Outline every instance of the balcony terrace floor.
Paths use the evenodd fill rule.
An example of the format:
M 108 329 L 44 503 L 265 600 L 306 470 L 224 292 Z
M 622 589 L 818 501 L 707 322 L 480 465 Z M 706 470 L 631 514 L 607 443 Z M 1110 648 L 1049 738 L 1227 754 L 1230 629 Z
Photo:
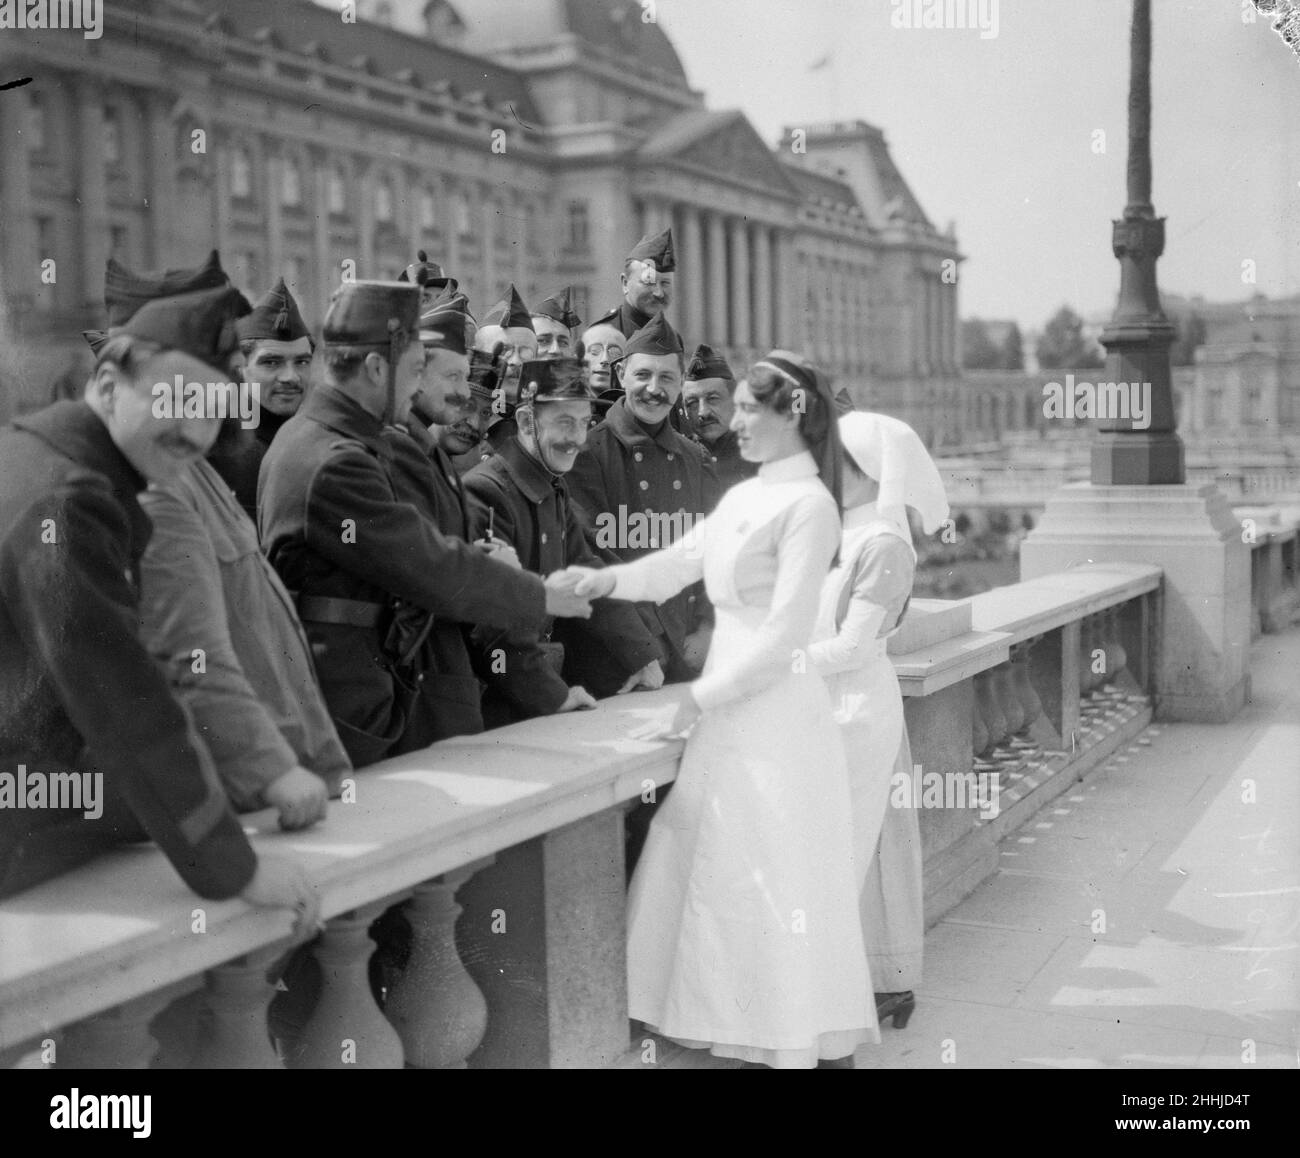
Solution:
M 1261 637 L 1251 646 L 1252 698 L 1234 720 L 1224 725 L 1157 724 L 1001 841 L 998 870 L 926 932 L 924 971 L 914 1014 L 905 1030 L 882 1027 L 882 1044 L 859 1049 L 857 1068 L 1288 1068 L 1300 1064 L 1300 656 L 1300 625 Z M 622 1068 L 733 1068 L 738 1064 L 656 1039 L 652 1065 L 639 1034 Z

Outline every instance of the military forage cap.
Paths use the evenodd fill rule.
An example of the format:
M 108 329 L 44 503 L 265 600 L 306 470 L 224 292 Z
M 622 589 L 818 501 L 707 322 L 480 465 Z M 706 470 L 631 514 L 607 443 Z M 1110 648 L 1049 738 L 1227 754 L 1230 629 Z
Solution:
M 671 227 L 657 234 L 648 235 L 640 240 L 627 256 L 629 260 L 653 262 L 657 271 L 666 273 L 675 271 L 675 255 Z
M 666 320 L 663 313 L 654 315 L 647 324 L 635 332 L 625 345 L 622 357 L 616 362 L 625 363 L 630 356 L 637 353 L 656 355 L 684 354 L 684 346 L 679 335 Z
M 110 330 L 108 337 L 125 334 L 156 343 L 165 349 L 186 353 L 226 373 L 230 359 L 238 348 L 236 321 L 250 312 L 249 303 L 239 291 L 229 286 L 158 298 L 145 304 L 123 325 Z
M 734 376 L 726 360 L 709 345 L 701 343 L 696 349 L 686 370 L 685 381 L 697 381 L 705 379 L 723 379 L 734 382 Z
M 519 402 L 520 406 L 532 403 L 558 401 L 592 401 L 594 396 L 588 384 L 584 365 L 578 358 L 566 356 L 544 361 L 532 361 L 524 363 L 521 369 Z
M 495 325 L 505 328 L 523 328 L 533 330 L 530 312 L 512 283 L 506 296 L 491 307 L 484 318 L 483 326 Z
M 459 354 L 466 354 L 472 345 L 477 326 L 468 308 L 468 299 L 465 294 L 444 292 L 419 318 L 419 338 L 426 348 L 444 348 Z
M 227 286 L 230 280 L 221 266 L 218 253 L 214 248 L 202 265 L 196 268 L 136 273 L 110 256 L 106 264 L 104 297 L 110 327 L 121 325 L 147 302 L 159 298 Z
M 419 311 L 419 289 L 415 284 L 396 281 L 356 281 L 343 283 L 333 294 L 323 326 L 323 342 L 336 345 L 387 345 L 398 335 L 416 336 Z
M 445 289 L 454 292 L 458 289 L 458 281 L 445 275 L 442 265 L 429 261 L 425 250 L 418 250 L 417 261 L 411 264 L 399 275 L 398 280 L 404 282 L 411 282 L 420 287 L 437 290 Z
M 573 308 L 572 299 L 572 286 L 567 286 L 544 299 L 533 311 L 534 315 L 549 318 L 572 330 L 582 325 L 582 320 Z
M 240 320 L 237 327 L 238 337 L 242 340 L 259 339 L 270 339 L 287 342 L 310 336 L 310 332 L 303 320 L 296 302 L 282 278 L 257 302 L 250 314 Z

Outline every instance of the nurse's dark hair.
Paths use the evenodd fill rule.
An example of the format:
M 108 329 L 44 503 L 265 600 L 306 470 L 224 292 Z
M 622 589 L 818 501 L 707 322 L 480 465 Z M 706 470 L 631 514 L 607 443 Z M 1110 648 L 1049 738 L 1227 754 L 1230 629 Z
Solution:
M 841 470 L 844 457 L 838 431 L 837 412 L 829 380 L 825 374 L 801 356 L 784 350 L 775 350 L 752 366 L 746 376 L 750 393 L 760 404 L 778 413 L 799 412 L 798 431 L 817 463 L 821 480 L 833 496 L 839 513 L 843 514 Z

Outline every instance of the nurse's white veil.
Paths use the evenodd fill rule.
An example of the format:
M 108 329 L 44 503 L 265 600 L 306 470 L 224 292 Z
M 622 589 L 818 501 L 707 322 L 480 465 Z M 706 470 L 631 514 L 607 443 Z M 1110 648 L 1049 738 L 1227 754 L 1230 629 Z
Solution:
M 838 421 L 842 445 L 862 472 L 878 481 L 879 493 L 876 504 L 879 515 L 897 527 L 905 541 L 912 542 L 906 508 L 910 506 L 919 513 L 925 534 L 933 534 L 949 515 L 949 506 L 940 472 L 920 438 L 908 424 L 890 416 L 871 412 L 852 411 L 841 416 Z

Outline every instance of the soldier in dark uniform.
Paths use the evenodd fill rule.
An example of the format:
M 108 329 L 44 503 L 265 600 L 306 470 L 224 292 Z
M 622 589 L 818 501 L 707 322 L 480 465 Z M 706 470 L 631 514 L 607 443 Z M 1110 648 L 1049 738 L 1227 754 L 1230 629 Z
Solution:
M 238 501 L 255 523 L 257 516 L 257 486 L 261 462 L 273 438 L 300 407 L 309 387 L 314 345 L 296 303 L 282 278 L 259 300 L 250 314 L 237 322 L 237 332 L 245 359 L 244 381 L 259 383 L 259 412 L 257 425 L 249 429 L 235 427 L 224 434 L 208 457 L 209 462 L 235 494 Z
M 679 537 L 717 503 L 718 481 L 699 446 L 672 428 L 667 415 L 680 396 L 683 355 L 681 339 L 660 314 L 630 340 L 617 371 L 625 394 L 593 429 L 569 476 L 569 489 L 581 507 L 595 548 L 619 561 L 630 561 Z M 669 682 L 694 679 L 701 668 L 708 641 L 696 634 L 703 620 L 703 595 L 692 588 L 665 603 L 637 605 L 660 647 L 660 658 Z M 611 671 L 602 682 L 606 688 L 616 675 Z
M 383 436 L 420 387 L 425 352 L 417 337 L 419 292 L 400 282 L 355 282 L 336 290 L 324 326 L 325 379 L 276 439 L 263 462 L 259 493 L 259 517 L 263 548 L 292 593 L 313 648 L 323 693 L 352 762 L 361 767 L 411 747 L 408 731 L 417 705 L 422 648 L 439 621 L 482 622 L 502 627 L 541 630 L 548 615 L 587 615 L 590 605 L 565 595 L 561 586 L 509 568 L 464 541 L 445 537 L 429 514 L 400 493 L 392 443 Z
M 517 402 L 519 371 L 524 362 L 538 358 L 538 339 L 534 330 L 530 311 L 512 284 L 504 297 L 490 308 L 474 338 L 474 348 L 487 354 L 498 352 L 504 368 L 498 382 L 498 396 L 494 401 L 494 419 L 488 429 L 481 457 L 463 456 L 455 463 L 462 473 L 495 451 L 515 434 L 514 409 Z
M 82 401 L 61 401 L 0 430 L 0 713 L 0 774 L 10 779 L 22 774 L 99 777 L 101 814 L 83 797 L 82 807 L 18 807 L 0 778 L 0 896 L 11 895 L 83 862 L 116 841 L 153 838 L 191 889 L 209 899 L 242 895 L 255 904 L 297 906 L 301 926 L 314 927 L 319 901 L 299 866 L 282 858 L 255 855 L 186 714 L 169 692 L 166 677 L 139 641 L 139 566 L 152 529 L 136 498 L 150 481 L 168 482 L 205 454 L 222 420 L 209 408 L 198 418 L 157 406 L 157 382 L 223 382 L 235 349 L 234 320 L 249 307 L 237 290 L 218 287 L 132 305 L 129 321 L 108 331 Z
M 624 297 L 617 307 L 593 321 L 590 325 L 613 324 L 627 339 L 663 312 L 671 302 L 672 278 L 676 265 L 671 227 L 657 234 L 644 237 L 628 254 L 620 279 Z
M 492 458 L 469 473 L 464 480 L 469 497 L 473 535 L 494 537 L 513 547 L 525 569 L 544 576 L 573 564 L 596 567 L 602 565 L 587 545 L 580 517 L 573 508 L 565 479 L 588 435 L 592 398 L 581 362 L 569 357 L 524 364 L 518 418 L 519 432 Z M 603 650 L 622 679 L 618 692 L 663 685 L 658 647 L 633 606 L 615 601 L 600 601 L 589 621 L 560 621 L 542 634 L 478 630 L 476 634 L 489 684 L 483 710 L 489 726 L 595 704 L 585 688 L 589 675 L 573 642 L 584 639 L 590 650 Z
M 426 313 L 438 298 L 457 293 L 459 281 L 446 275 L 441 265 L 428 259 L 426 251 L 418 250 L 416 262 L 409 265 L 398 276 L 398 281 L 414 283 L 420 290 L 420 313 Z
M 728 363 L 707 344 L 699 344 L 687 367 L 681 400 L 686 428 L 706 453 L 718 477 L 722 493 L 736 483 L 755 476 L 759 465 L 741 458 L 736 434 L 729 426 L 734 409 L 732 397 L 736 382 Z
M 542 300 L 533 310 L 531 320 L 538 342 L 538 358 L 542 360 L 573 355 L 576 349 L 576 339 L 574 331 L 582 325 L 582 320 L 573 307 L 571 286 L 567 286 Z
M 468 545 L 471 536 L 468 509 L 462 483 L 448 456 L 447 447 L 473 446 L 485 425 L 478 419 L 484 408 L 490 414 L 491 397 L 485 408 L 469 387 L 466 376 L 474 324 L 463 295 L 456 294 L 440 299 L 421 317 L 419 335 L 427 357 L 423 381 L 406 414 L 399 411 L 394 425 L 382 431 L 393 452 L 393 475 L 398 495 L 435 523 L 446 540 Z M 424 678 L 401 747 L 412 750 L 451 736 L 477 733 L 484 729 L 480 683 L 474 669 L 469 638 L 474 619 L 459 620 L 437 616 L 421 650 L 420 668 Z M 480 567 L 474 590 L 465 594 L 464 603 L 472 610 L 475 598 L 482 598 L 488 615 L 499 597 L 520 584 L 518 559 L 501 542 L 477 544 L 500 565 Z M 467 426 L 472 431 L 466 439 L 458 433 Z

